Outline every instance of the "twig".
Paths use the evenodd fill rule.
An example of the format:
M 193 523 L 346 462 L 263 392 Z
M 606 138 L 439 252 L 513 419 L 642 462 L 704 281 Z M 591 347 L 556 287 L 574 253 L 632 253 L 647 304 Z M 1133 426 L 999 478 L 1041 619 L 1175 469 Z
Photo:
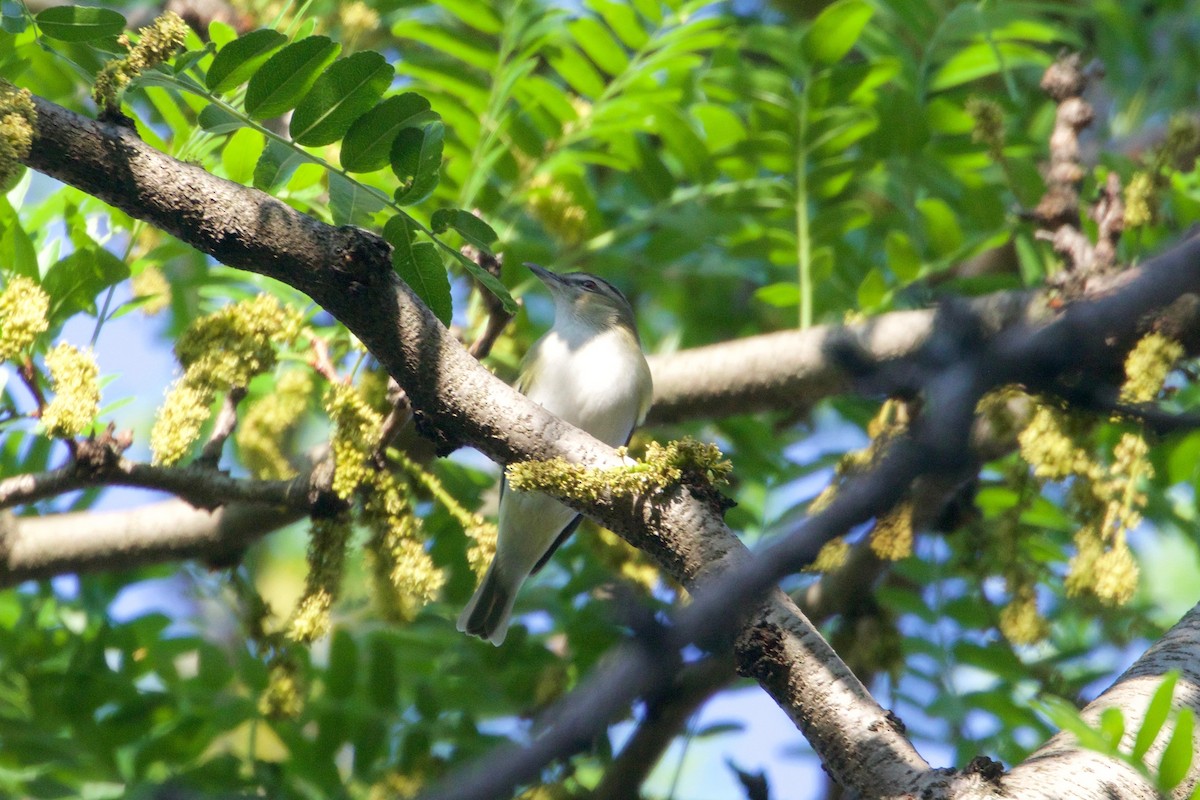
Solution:
M 235 431 L 237 424 L 237 406 L 247 394 L 247 388 L 234 386 L 227 393 L 221 409 L 214 424 L 214 428 L 200 455 L 196 460 L 196 465 L 215 470 L 219 462 L 222 449 L 227 439 Z

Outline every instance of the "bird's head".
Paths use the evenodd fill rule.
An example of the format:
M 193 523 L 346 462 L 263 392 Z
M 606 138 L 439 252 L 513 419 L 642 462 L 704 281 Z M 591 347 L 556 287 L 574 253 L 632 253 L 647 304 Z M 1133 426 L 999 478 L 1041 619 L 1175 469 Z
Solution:
M 597 332 L 616 327 L 623 328 L 637 337 L 634 312 L 627 298 L 615 287 L 603 279 L 591 274 L 581 272 L 565 273 L 556 273 L 532 263 L 525 264 L 550 291 L 555 303 L 556 325 L 572 325 L 584 326 Z

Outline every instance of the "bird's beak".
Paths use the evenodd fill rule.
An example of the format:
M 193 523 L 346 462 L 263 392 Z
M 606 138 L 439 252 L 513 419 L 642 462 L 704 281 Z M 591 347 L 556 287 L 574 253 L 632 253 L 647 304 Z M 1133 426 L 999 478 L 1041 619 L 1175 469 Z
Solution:
M 556 274 L 536 264 L 529 262 L 525 262 L 524 266 L 534 273 L 548 289 L 554 289 L 562 287 L 563 283 L 562 279 Z

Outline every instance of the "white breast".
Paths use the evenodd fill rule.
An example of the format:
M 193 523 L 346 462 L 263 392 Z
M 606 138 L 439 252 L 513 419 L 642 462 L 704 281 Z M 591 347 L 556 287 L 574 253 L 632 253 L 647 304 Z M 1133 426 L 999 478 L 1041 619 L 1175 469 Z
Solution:
M 573 347 L 558 332 L 551 330 L 538 344 L 537 360 L 542 366 L 527 391 L 528 396 L 556 415 L 612 446 L 625 444 L 642 411 L 643 398 L 650 394 L 650 373 L 640 349 L 631 347 L 629 333 L 619 330 L 610 330 L 590 337 Z

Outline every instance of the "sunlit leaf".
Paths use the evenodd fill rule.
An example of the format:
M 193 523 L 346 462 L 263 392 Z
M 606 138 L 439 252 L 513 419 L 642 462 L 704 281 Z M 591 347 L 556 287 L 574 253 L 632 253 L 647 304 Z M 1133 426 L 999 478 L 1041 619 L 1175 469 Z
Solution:
M 821 64 L 831 64 L 841 60 L 854 46 L 862 31 L 874 13 L 872 5 L 864 0 L 838 0 L 823 9 L 805 33 L 802 46 L 806 58 L 813 62 Z
M 251 77 L 246 89 L 245 106 L 247 114 L 256 120 L 274 117 L 292 109 L 316 82 L 325 68 L 336 58 L 342 46 L 323 36 L 312 36 L 287 46 L 270 57 Z
M 319 78 L 294 111 L 289 127 L 293 140 L 300 144 L 310 146 L 326 145 L 343 137 L 354 122 L 377 103 L 390 84 L 395 71 L 380 54 L 364 50 L 332 64 Z
M 476 247 L 486 252 L 490 252 L 498 237 L 494 230 L 485 222 L 476 215 L 464 210 L 449 208 L 435 211 L 431 218 L 430 227 L 436 233 L 441 233 L 451 228 L 455 229 L 463 238 Z
M 223 93 L 244 82 L 275 52 L 287 42 L 287 37 L 278 31 L 267 29 L 260 29 L 249 33 L 222 47 L 215 56 L 205 77 L 207 87 L 214 92 Z
M 395 216 L 385 225 L 384 236 L 393 246 L 393 265 L 399 275 L 425 303 L 444 324 L 449 324 L 452 316 L 452 306 L 448 274 L 434 244 L 430 242 L 413 243 L 407 224 L 402 216 Z
M 367 172 L 380 169 L 388 165 L 393 142 L 400 131 L 412 127 L 422 126 L 438 118 L 430 109 L 430 102 L 419 94 L 409 92 L 388 97 L 352 124 L 343 141 L 341 152 L 341 164 L 348 172 Z
M 391 147 L 390 164 L 400 184 L 394 194 L 396 202 L 403 204 L 410 204 L 422 201 L 432 193 L 438 184 L 441 164 L 444 133 L 444 126 L 438 121 L 419 128 L 405 128 L 399 131 Z
M 48 37 L 62 41 L 75 42 L 87 42 L 121 34 L 125 30 L 126 20 L 120 13 L 106 8 L 65 5 L 45 9 L 35 15 L 35 20 L 39 30 Z

